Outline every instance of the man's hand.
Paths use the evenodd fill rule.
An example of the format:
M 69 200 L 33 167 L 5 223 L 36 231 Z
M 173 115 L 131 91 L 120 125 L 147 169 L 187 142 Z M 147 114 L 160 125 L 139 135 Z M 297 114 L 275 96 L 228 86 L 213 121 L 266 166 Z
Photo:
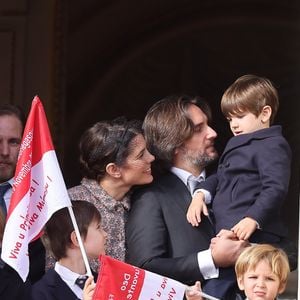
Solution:
M 196 192 L 198 193 L 194 194 L 192 201 L 188 209 L 187 214 L 187 219 L 189 223 L 193 226 L 198 226 L 201 221 L 201 213 L 202 213 L 206 216 L 208 216 L 208 210 L 206 205 L 204 201 L 204 194 L 201 192 Z
M 253 219 L 249 217 L 246 217 L 243 219 L 238 223 L 231 229 L 236 235 L 240 240 L 248 240 L 252 234 L 257 228 L 257 222 Z
M 211 248 L 212 255 L 214 262 L 217 267 L 228 267 L 234 265 L 239 255 L 245 247 L 250 246 L 249 242 L 242 240 L 238 240 L 234 232 L 227 230 L 221 230 L 216 237 L 211 240 L 210 248 Z

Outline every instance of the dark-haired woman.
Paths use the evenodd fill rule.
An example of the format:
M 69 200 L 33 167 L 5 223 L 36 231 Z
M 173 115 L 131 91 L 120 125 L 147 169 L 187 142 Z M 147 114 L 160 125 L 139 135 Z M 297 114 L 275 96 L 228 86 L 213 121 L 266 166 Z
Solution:
M 151 172 L 151 163 L 155 157 L 149 153 L 146 147 L 146 143 L 143 135 L 141 122 L 137 121 L 127 121 L 124 119 L 117 119 L 113 121 L 105 121 L 96 123 L 90 128 L 85 131 L 80 140 L 79 146 L 80 152 L 80 162 L 83 178 L 80 185 L 74 187 L 68 190 L 71 200 L 85 200 L 94 204 L 98 209 L 102 216 L 103 228 L 108 233 L 106 248 L 106 254 L 116 259 L 124 261 L 125 257 L 125 224 L 130 206 L 129 192 L 133 186 L 151 183 L 153 179 Z

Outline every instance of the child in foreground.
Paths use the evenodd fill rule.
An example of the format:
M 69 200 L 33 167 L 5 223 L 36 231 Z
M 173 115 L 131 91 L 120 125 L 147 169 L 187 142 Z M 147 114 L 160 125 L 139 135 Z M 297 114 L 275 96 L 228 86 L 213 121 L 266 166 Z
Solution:
M 278 125 L 272 125 L 278 109 L 279 103 L 277 91 L 268 79 L 252 75 L 246 75 L 239 78 L 225 91 L 221 101 L 221 108 L 230 125 L 233 136 L 228 142 L 223 153 L 220 158 L 217 173 L 207 178 L 205 182 L 201 183 L 202 189 L 196 191 L 187 213 L 187 219 L 194 226 L 198 226 L 201 219 L 201 213 L 208 214 L 205 202 L 208 203 L 212 196 L 212 207 L 215 218 L 216 233 L 223 229 L 232 230 L 240 240 L 249 240 L 255 243 L 278 243 L 287 236 L 287 230 L 280 216 L 281 208 L 287 193 L 290 175 L 291 153 L 290 147 L 282 134 L 282 128 Z
M 43 277 L 37 283 L 33 285 L 31 299 L 34 300 L 55 300 L 53 299 L 69 300 L 76 299 L 91 300 L 94 292 L 95 284 L 90 276 L 86 281 L 87 271 L 84 263 L 79 245 L 69 213 L 67 208 L 63 208 L 53 214 L 53 215 L 47 223 L 44 230 L 44 241 L 46 246 L 52 253 L 56 260 L 54 269 L 49 269 Z M 105 254 L 105 244 L 107 235 L 101 226 L 101 217 L 99 212 L 94 205 L 86 201 L 72 201 L 73 210 L 85 250 L 88 258 L 98 258 L 100 254 Z M 86 280 L 84 287 L 76 281 L 81 279 Z
M 87 275 L 87 271 L 84 263 L 79 245 L 69 213 L 67 208 L 63 208 L 53 214 L 53 215 L 47 223 L 44 229 L 44 235 L 43 239 L 46 246 L 49 249 L 56 260 L 54 269 L 49 269 L 43 277 L 38 282 L 33 285 L 31 293 L 31 300 L 75 300 L 79 299 L 86 300 L 92 300 L 95 288 L 94 278 L 89 276 L 86 280 Z M 95 206 L 90 202 L 77 200 L 72 202 L 73 211 L 77 222 L 78 227 L 87 256 L 91 259 L 98 259 L 99 255 L 105 254 L 105 246 L 107 235 L 101 226 L 101 217 L 99 212 Z M 186 294 L 187 300 L 202 300 L 198 292 L 201 290 L 199 281 L 195 285 L 190 288 Z M 77 283 L 78 279 L 83 279 L 83 284 Z
M 288 278 L 288 275 L 290 271 L 287 256 L 282 250 L 267 244 L 258 244 L 247 248 L 243 251 L 236 262 L 235 269 L 238 285 L 241 290 L 244 290 L 248 300 L 274 300 L 280 294 L 284 292 Z

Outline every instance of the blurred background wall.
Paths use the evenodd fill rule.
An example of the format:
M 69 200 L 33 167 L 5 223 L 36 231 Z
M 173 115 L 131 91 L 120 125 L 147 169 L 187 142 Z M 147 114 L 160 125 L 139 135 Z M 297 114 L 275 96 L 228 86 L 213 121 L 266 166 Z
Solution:
M 158 100 L 168 95 L 181 93 L 204 96 L 213 108 L 214 126 L 219 135 L 217 145 L 220 152 L 231 135 L 228 126 L 219 109 L 220 99 L 225 89 L 240 75 L 251 73 L 267 77 L 277 86 L 280 97 L 280 109 L 275 123 L 281 124 L 293 151 L 292 175 L 289 194 L 282 212 L 296 241 L 298 232 L 298 205 L 300 173 L 300 113 L 300 2 L 276 0 L 163 0 L 88 0 L 82 1 L 60 0 L 0 0 L 0 101 L 20 104 L 28 111 L 34 95 L 39 95 L 44 104 L 57 152 L 67 185 L 72 186 L 80 182 L 77 146 L 79 138 L 83 131 L 98 120 L 109 119 L 122 115 L 142 119 L 150 106 Z

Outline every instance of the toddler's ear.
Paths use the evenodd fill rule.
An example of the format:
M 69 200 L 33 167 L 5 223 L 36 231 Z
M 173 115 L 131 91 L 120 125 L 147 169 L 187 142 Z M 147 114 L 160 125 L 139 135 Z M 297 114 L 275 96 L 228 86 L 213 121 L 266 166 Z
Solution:
M 261 119 L 263 123 L 267 123 L 266 122 L 270 121 L 271 116 L 272 112 L 272 108 L 268 105 L 267 105 L 263 107 L 261 114 Z

